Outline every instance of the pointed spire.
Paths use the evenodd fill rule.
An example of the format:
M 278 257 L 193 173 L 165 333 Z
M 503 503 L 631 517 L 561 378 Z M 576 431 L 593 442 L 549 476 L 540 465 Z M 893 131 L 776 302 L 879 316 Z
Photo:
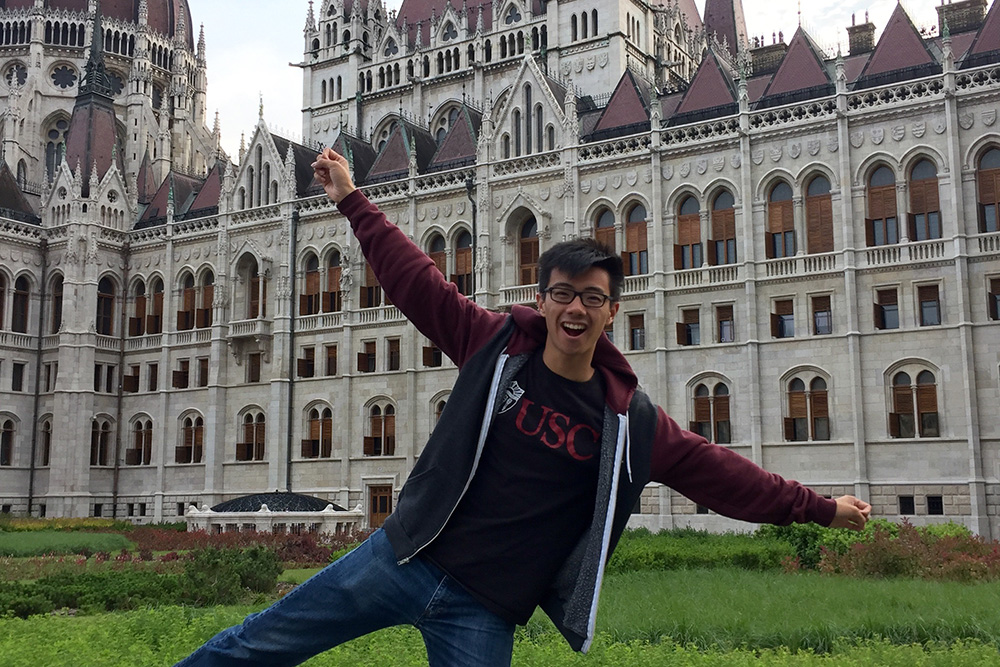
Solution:
M 483 6 L 481 3 L 478 8 L 476 31 L 477 34 L 482 34 L 484 30 L 484 25 Z
M 314 9 L 314 5 L 313 0 L 309 0 L 309 6 L 305 25 L 304 32 L 309 33 L 315 32 L 316 28 L 316 23 Z
M 85 80 L 80 87 L 80 94 L 94 93 L 109 98 L 113 97 L 110 80 L 106 72 L 103 50 L 103 34 L 100 4 L 99 0 L 96 3 L 89 59 L 85 66 Z
M 238 156 L 239 158 L 239 163 L 242 164 L 245 157 L 247 151 L 246 146 L 245 137 L 245 133 L 241 133 L 239 152 Z
M 139 25 L 148 25 L 148 7 L 147 0 L 140 0 L 138 13 L 139 17 Z
M 182 43 L 186 42 L 187 27 L 186 22 L 185 9 L 186 3 L 178 3 L 179 9 L 177 16 L 175 31 L 175 40 L 176 40 Z
M 93 162 L 90 172 L 89 185 L 89 191 L 92 195 L 96 196 L 99 187 L 98 168 L 96 158 Z
M 264 116 L 264 105 L 262 92 L 259 92 L 259 120 L 263 120 Z
M 203 22 L 200 26 L 200 30 L 197 48 L 197 57 L 199 61 L 204 62 L 206 55 L 206 45 L 204 25 Z

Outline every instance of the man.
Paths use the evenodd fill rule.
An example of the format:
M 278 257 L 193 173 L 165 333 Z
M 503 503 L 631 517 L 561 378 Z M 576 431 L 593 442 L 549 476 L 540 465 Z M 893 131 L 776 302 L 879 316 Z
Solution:
M 447 406 L 399 495 L 395 511 L 365 543 L 262 612 L 216 636 L 179 665 L 293 665 L 344 641 L 390 625 L 412 624 L 422 632 L 431 666 L 510 665 L 515 625 L 526 623 L 536 606 L 542 606 L 574 649 L 586 651 L 592 640 L 603 570 L 647 481 L 659 481 L 721 514 L 748 521 L 782 523 L 811 521 L 861 530 L 871 507 L 852 496 L 828 500 L 680 427 L 642 393 L 627 361 L 603 334 L 617 312 L 623 279 L 621 260 L 598 242 L 588 239 L 559 243 L 539 257 L 538 311 L 516 305 L 509 315 L 482 310 L 442 276 L 435 264 L 354 187 L 345 158 L 326 148 L 313 165 L 319 182 L 349 221 L 365 255 L 390 300 L 461 369 Z

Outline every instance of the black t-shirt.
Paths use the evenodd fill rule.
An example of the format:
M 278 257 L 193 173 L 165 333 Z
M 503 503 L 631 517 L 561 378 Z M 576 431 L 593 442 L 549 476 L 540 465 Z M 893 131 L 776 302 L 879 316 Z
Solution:
M 422 552 L 494 612 L 512 623 L 526 624 L 557 572 L 590 523 L 594 509 L 605 396 L 604 380 L 598 371 L 588 382 L 573 382 L 546 368 L 540 351 L 533 355 L 508 386 L 497 396 L 502 405 L 486 440 L 479 467 L 466 493 L 440 535 Z

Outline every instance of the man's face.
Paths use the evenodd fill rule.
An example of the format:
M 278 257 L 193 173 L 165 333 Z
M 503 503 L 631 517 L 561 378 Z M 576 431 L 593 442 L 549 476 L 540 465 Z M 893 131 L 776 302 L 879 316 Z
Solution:
M 554 372 L 567 377 L 580 374 L 590 374 L 591 362 L 598 340 L 617 312 L 619 305 L 608 300 L 600 307 L 592 308 L 584 306 L 580 297 L 576 297 L 568 304 L 557 303 L 548 292 L 537 296 L 538 311 L 546 318 L 547 338 L 544 355 L 546 363 Z M 578 292 L 593 292 L 605 295 L 610 295 L 610 280 L 608 272 L 600 268 L 592 268 L 577 276 L 571 278 L 559 269 L 553 269 L 549 280 L 548 289 L 562 287 Z

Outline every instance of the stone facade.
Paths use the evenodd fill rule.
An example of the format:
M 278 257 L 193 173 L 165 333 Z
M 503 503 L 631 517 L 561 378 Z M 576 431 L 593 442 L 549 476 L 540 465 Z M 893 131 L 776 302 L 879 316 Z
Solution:
M 800 480 L 824 495 L 854 494 L 873 502 L 877 515 L 920 523 L 953 519 L 988 537 L 1000 536 L 999 356 L 1000 324 L 989 308 L 1000 273 L 1000 232 L 982 230 L 978 204 L 983 155 L 1000 147 L 1000 64 L 961 68 L 945 45 L 939 72 L 857 90 L 848 84 L 844 59 L 827 61 L 835 86 L 817 97 L 759 109 L 751 100 L 749 73 L 735 74 L 736 107 L 717 117 L 673 123 L 677 80 L 691 80 L 700 66 L 704 32 L 673 40 L 678 14 L 639 2 L 601 6 L 599 36 L 582 39 L 582 4 L 549 2 L 545 13 L 516 4 L 483 4 L 490 22 L 445 5 L 430 23 L 403 28 L 375 4 L 350 10 L 323 1 L 306 21 L 303 130 L 313 142 L 337 143 L 361 135 L 383 162 L 401 125 L 443 139 L 456 128 L 452 110 L 470 109 L 480 118 L 471 152 L 453 165 L 430 171 L 414 143 L 401 175 L 361 182 L 367 195 L 451 276 L 469 254 L 476 302 L 500 310 L 535 300 L 521 248 L 534 243 L 540 251 L 563 239 L 601 234 L 635 261 L 611 335 L 653 399 L 676 419 L 779 474 Z M 271 134 L 263 116 L 238 165 L 222 167 L 217 213 L 177 216 L 172 199 L 163 223 L 126 229 L 107 224 L 107 210 L 137 219 L 141 211 L 121 204 L 131 184 L 113 169 L 84 200 L 67 164 L 41 198 L 39 225 L 4 218 L 0 227 L 4 315 L 0 331 L 0 425 L 11 422 L 11 464 L 0 466 L 0 502 L 11 511 L 80 516 L 112 513 L 139 521 L 178 519 L 190 503 L 199 506 L 262 490 L 292 490 L 364 510 L 369 524 L 385 516 L 426 440 L 458 371 L 378 293 L 345 220 L 324 197 L 300 182 L 309 151 Z M 746 529 L 654 483 L 644 493 L 633 522 L 655 528 L 689 525 L 717 530 Z M 598 120 L 626 75 L 657 93 L 645 130 L 600 134 Z M 934 167 L 940 229 L 917 241 L 905 220 L 918 186 L 913 171 L 926 160 Z M 873 196 L 889 191 L 900 213 L 896 243 L 868 243 Z M 514 151 L 526 84 L 540 108 L 539 150 Z M 732 211 L 733 245 L 688 266 L 684 246 L 709 254 L 719 210 Z M 29 281 L 27 331 L 13 331 L 16 283 L 24 275 Z M 812 249 L 814 206 L 828 207 L 829 249 Z M 131 321 L 149 317 L 159 307 L 160 332 L 130 330 Z M 62 277 L 62 322 L 54 326 L 54 279 Z M 787 252 L 774 253 L 775 233 L 794 235 Z M 889 169 L 889 186 L 871 185 L 882 167 Z M 787 210 L 784 228 L 772 227 L 776 210 Z M 98 333 L 106 303 L 112 328 Z M 20 391 L 13 391 L 16 364 L 23 364 Z M 810 193 L 819 176 L 828 184 L 827 192 Z M 521 17 L 504 23 L 512 6 Z M 784 183 L 789 198 L 774 199 Z

